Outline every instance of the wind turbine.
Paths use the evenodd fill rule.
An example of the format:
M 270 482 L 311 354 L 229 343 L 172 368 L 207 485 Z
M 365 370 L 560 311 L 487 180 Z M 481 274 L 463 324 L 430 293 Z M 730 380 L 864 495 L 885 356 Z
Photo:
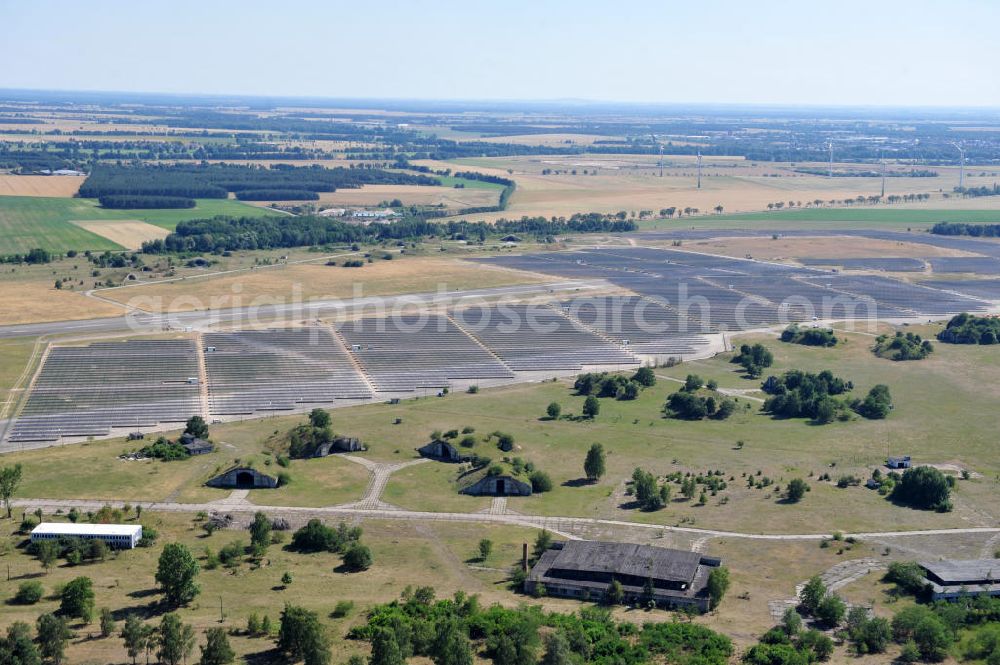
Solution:
M 952 145 L 959 151 L 960 155 L 960 174 L 959 189 L 964 189 L 964 175 L 965 153 L 964 149 L 960 143 L 953 142 Z
M 697 157 L 697 189 L 701 189 L 702 171 L 702 154 L 698 150 Z
M 833 176 L 833 146 L 832 141 L 827 141 L 827 147 L 829 152 L 829 156 L 828 175 L 831 179 Z

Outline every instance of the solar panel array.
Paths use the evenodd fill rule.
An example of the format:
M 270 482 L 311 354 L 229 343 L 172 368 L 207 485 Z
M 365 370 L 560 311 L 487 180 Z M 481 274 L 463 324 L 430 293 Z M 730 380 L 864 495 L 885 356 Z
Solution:
M 124 342 L 102 342 L 83 347 L 55 347 L 51 349 L 25 405 L 8 438 L 11 442 L 52 441 L 64 437 L 106 436 L 115 427 L 147 427 L 169 422 L 183 422 L 200 411 L 197 352 L 192 340 L 132 340 Z
M 638 364 L 638 360 L 619 346 L 586 329 L 550 307 L 537 305 L 504 305 L 471 308 L 454 312 L 454 316 L 461 326 L 499 356 L 507 366 L 516 371 L 580 370 L 584 365 L 632 367 Z
M 378 392 L 406 392 L 420 389 L 449 387 L 456 380 L 512 379 L 514 374 L 493 355 L 461 330 L 447 316 L 436 314 L 420 315 L 414 314 L 399 317 L 367 318 L 344 324 L 339 331 L 351 353 L 356 357 L 375 388 Z
M 575 299 L 558 304 L 568 316 L 628 347 L 632 352 L 641 354 L 679 356 L 693 354 L 708 344 L 707 338 L 697 332 L 702 327 L 674 310 L 648 299 L 635 296 L 604 296 Z
M 921 282 L 922 285 L 942 290 L 953 291 L 974 297 L 989 300 L 1000 300 L 1000 279 L 985 279 L 981 280 L 931 281 Z
M 995 275 L 1000 274 L 1000 259 L 993 257 L 935 257 L 929 259 L 933 271 L 939 273 L 971 273 L 989 275 Z
M 569 277 L 600 277 L 616 285 L 664 303 L 686 317 L 704 325 L 705 330 L 742 330 L 814 318 L 906 318 L 922 314 L 945 315 L 961 311 L 982 311 L 987 304 L 979 300 L 874 275 L 846 275 L 826 270 L 718 256 L 676 249 L 640 247 L 618 247 L 525 255 L 516 257 L 497 257 L 481 260 L 508 266 Z M 898 240 L 901 234 L 882 234 L 879 239 Z M 906 258 L 907 264 L 882 263 L 887 266 L 911 265 Z
M 303 405 L 331 403 L 341 399 L 366 399 L 372 396 L 371 390 L 356 370 L 346 351 L 326 328 L 310 328 L 210 333 L 203 336 L 211 413 L 217 415 L 233 415 L 282 410 L 292 410 Z

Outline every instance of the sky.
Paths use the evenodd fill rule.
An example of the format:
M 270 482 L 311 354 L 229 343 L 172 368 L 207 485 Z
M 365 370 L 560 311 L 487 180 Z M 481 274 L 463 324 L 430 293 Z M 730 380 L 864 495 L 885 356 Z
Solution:
M 1000 0 L 620 0 L 389 1 L 219 0 L 93 0 L 89 2 L 0 0 L 1 88 L 231 94 L 347 98 L 478 100 L 584 100 L 625 102 L 891 106 L 1000 106 L 1000 36 Z

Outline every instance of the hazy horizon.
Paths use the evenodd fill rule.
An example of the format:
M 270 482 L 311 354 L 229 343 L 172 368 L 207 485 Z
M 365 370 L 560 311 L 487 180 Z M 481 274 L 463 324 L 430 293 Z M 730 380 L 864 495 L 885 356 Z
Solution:
M 95 5 L 41 2 L 0 6 L 13 66 L 0 70 L 0 88 L 65 91 L 380 100 L 778 106 L 988 108 L 1000 107 L 1000 82 L 991 70 L 1000 57 L 1000 42 L 990 32 L 1000 17 L 1000 6 L 983 0 L 795 3 L 783 0 L 751 4 L 729 0 L 690 3 L 638 1 L 616 5 L 613 12 L 603 3 L 558 1 L 541 5 L 515 0 L 499 9 L 445 1 L 416 5 L 392 1 L 373 4 L 285 2 L 279 10 L 261 2 L 155 2 L 136 4 L 111 0 Z

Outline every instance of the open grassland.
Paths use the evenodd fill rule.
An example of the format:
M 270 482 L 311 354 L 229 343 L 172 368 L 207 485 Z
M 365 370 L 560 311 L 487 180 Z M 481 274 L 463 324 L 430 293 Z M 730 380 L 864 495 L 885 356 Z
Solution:
M 358 268 L 347 268 L 342 265 L 345 260 L 359 257 L 344 255 L 334 259 L 339 266 L 299 264 L 200 279 L 189 279 L 161 284 L 144 285 L 102 292 L 103 296 L 146 309 L 152 307 L 165 311 L 187 311 L 196 309 L 233 307 L 278 302 L 291 302 L 296 298 L 307 300 L 433 292 L 441 288 L 447 291 L 543 282 L 544 277 L 513 270 L 484 270 L 482 266 L 452 259 L 398 256 L 391 261 L 377 260 Z
M 284 602 L 297 604 L 317 612 L 332 638 L 333 662 L 343 662 L 352 654 L 368 655 L 369 643 L 344 640 L 348 629 L 365 621 L 365 611 L 375 604 L 396 599 L 405 587 L 433 585 L 441 598 L 459 591 L 480 595 L 483 603 L 517 604 L 519 598 L 505 589 L 506 569 L 519 558 L 520 544 L 534 538 L 532 529 L 441 524 L 427 525 L 377 521 L 364 523 L 363 541 L 372 549 L 375 565 L 360 574 L 339 572 L 340 557 L 334 554 L 299 554 L 285 550 L 281 544 L 271 545 L 260 567 L 245 562 L 232 569 L 202 570 L 197 579 L 202 592 L 191 604 L 176 611 L 184 622 L 194 625 L 199 644 L 204 644 L 203 630 L 220 625 L 235 632 L 229 639 L 235 651 L 249 662 L 275 662 L 274 639 L 242 635 L 249 614 L 268 615 L 276 628 Z M 6 521 L 0 534 L 8 549 L 5 558 L 11 569 L 11 580 L 4 583 L 3 596 L 10 599 L 20 584 L 30 579 L 42 582 L 47 596 L 35 606 L 1 605 L 0 610 L 4 625 L 23 620 L 32 625 L 39 614 L 56 610 L 60 602 L 51 596 L 56 588 L 81 575 L 92 578 L 96 608 L 111 608 L 119 625 L 130 612 L 157 626 L 165 610 L 160 605 L 154 577 L 157 559 L 164 543 L 181 541 L 202 561 L 206 548 L 216 552 L 233 541 L 250 542 L 246 531 L 220 530 L 207 537 L 192 516 L 144 512 L 141 521 L 160 532 L 156 546 L 124 552 L 100 562 L 73 567 L 61 562 L 45 575 L 39 563 L 20 548 L 25 537 L 11 534 L 12 524 Z M 80 665 L 100 665 L 130 662 L 118 635 L 100 639 L 95 621 L 90 627 L 75 621 L 70 624 L 75 634 L 68 647 L 65 661 Z M 494 541 L 494 552 L 483 565 L 475 559 L 478 540 L 485 537 Z M 355 604 L 344 618 L 329 616 L 339 600 Z M 286 588 L 280 581 L 285 572 L 291 573 L 294 582 Z M 668 618 L 665 613 L 655 614 L 661 620 Z
M 713 223 L 724 222 L 752 222 L 773 221 L 779 224 L 790 222 L 883 222 L 895 224 L 911 224 L 917 227 L 943 221 L 952 222 L 996 222 L 1000 217 L 1000 200 L 983 197 L 979 200 L 990 200 L 995 206 L 991 209 L 973 209 L 967 210 L 927 208 L 907 208 L 894 206 L 845 208 L 819 208 L 727 215 L 717 216 L 712 219 Z
M 79 221 L 73 222 L 78 226 L 109 240 L 127 249 L 139 249 L 144 242 L 165 238 L 169 233 L 168 229 L 141 221 L 125 220 L 96 220 L 94 221 Z
M 64 197 L 71 197 L 75 195 L 86 178 L 85 176 L 34 176 L 0 175 L 0 196 Z
M 23 253 L 37 246 L 55 252 L 94 250 L 114 250 L 124 248 L 117 243 L 86 230 L 73 222 L 82 221 L 104 221 L 121 220 L 146 222 L 171 231 L 179 221 L 212 217 L 217 215 L 258 216 L 272 213 L 229 199 L 201 199 L 193 209 L 123 210 L 109 210 L 101 208 L 95 200 L 66 198 L 11 196 L 1 196 L 0 201 L 0 254 Z
M 12 396 L 10 391 L 21 377 L 30 359 L 36 342 L 35 338 L 13 338 L 0 340 L 0 413 L 4 412 L 3 406 L 9 398 L 16 399 L 21 393 L 17 393 Z
M 690 207 L 707 214 L 720 205 L 729 212 L 765 210 L 768 203 L 795 201 L 803 204 L 819 200 L 824 202 L 880 194 L 880 178 L 848 177 L 829 177 L 797 173 L 789 163 L 756 163 L 733 157 L 705 157 L 702 186 L 698 189 L 694 156 L 668 156 L 664 158 L 663 178 L 659 176 L 658 157 L 654 155 L 606 155 L 542 156 L 501 158 L 470 158 L 445 162 L 423 161 L 418 163 L 435 168 L 472 169 L 513 178 L 518 184 L 505 212 L 475 215 L 474 219 L 493 219 L 504 217 L 568 215 L 578 212 L 656 211 L 672 206 L 682 209 Z M 930 193 L 932 198 L 922 206 L 926 209 L 945 202 L 950 207 L 963 207 L 962 202 L 970 202 L 969 207 L 979 207 L 975 199 L 944 199 L 942 192 L 950 192 L 958 181 L 957 169 L 935 167 L 940 175 L 934 178 L 891 177 L 888 194 Z M 688 226 L 699 218 L 685 218 L 682 222 Z
M 87 297 L 82 293 L 71 290 L 67 287 L 60 289 L 54 288 L 54 282 L 45 283 L 0 281 L 0 297 L 4 304 L 4 312 L 0 320 L 0 324 L 7 325 L 51 321 L 61 321 L 80 320 L 121 315 L 125 313 L 125 308 Z

